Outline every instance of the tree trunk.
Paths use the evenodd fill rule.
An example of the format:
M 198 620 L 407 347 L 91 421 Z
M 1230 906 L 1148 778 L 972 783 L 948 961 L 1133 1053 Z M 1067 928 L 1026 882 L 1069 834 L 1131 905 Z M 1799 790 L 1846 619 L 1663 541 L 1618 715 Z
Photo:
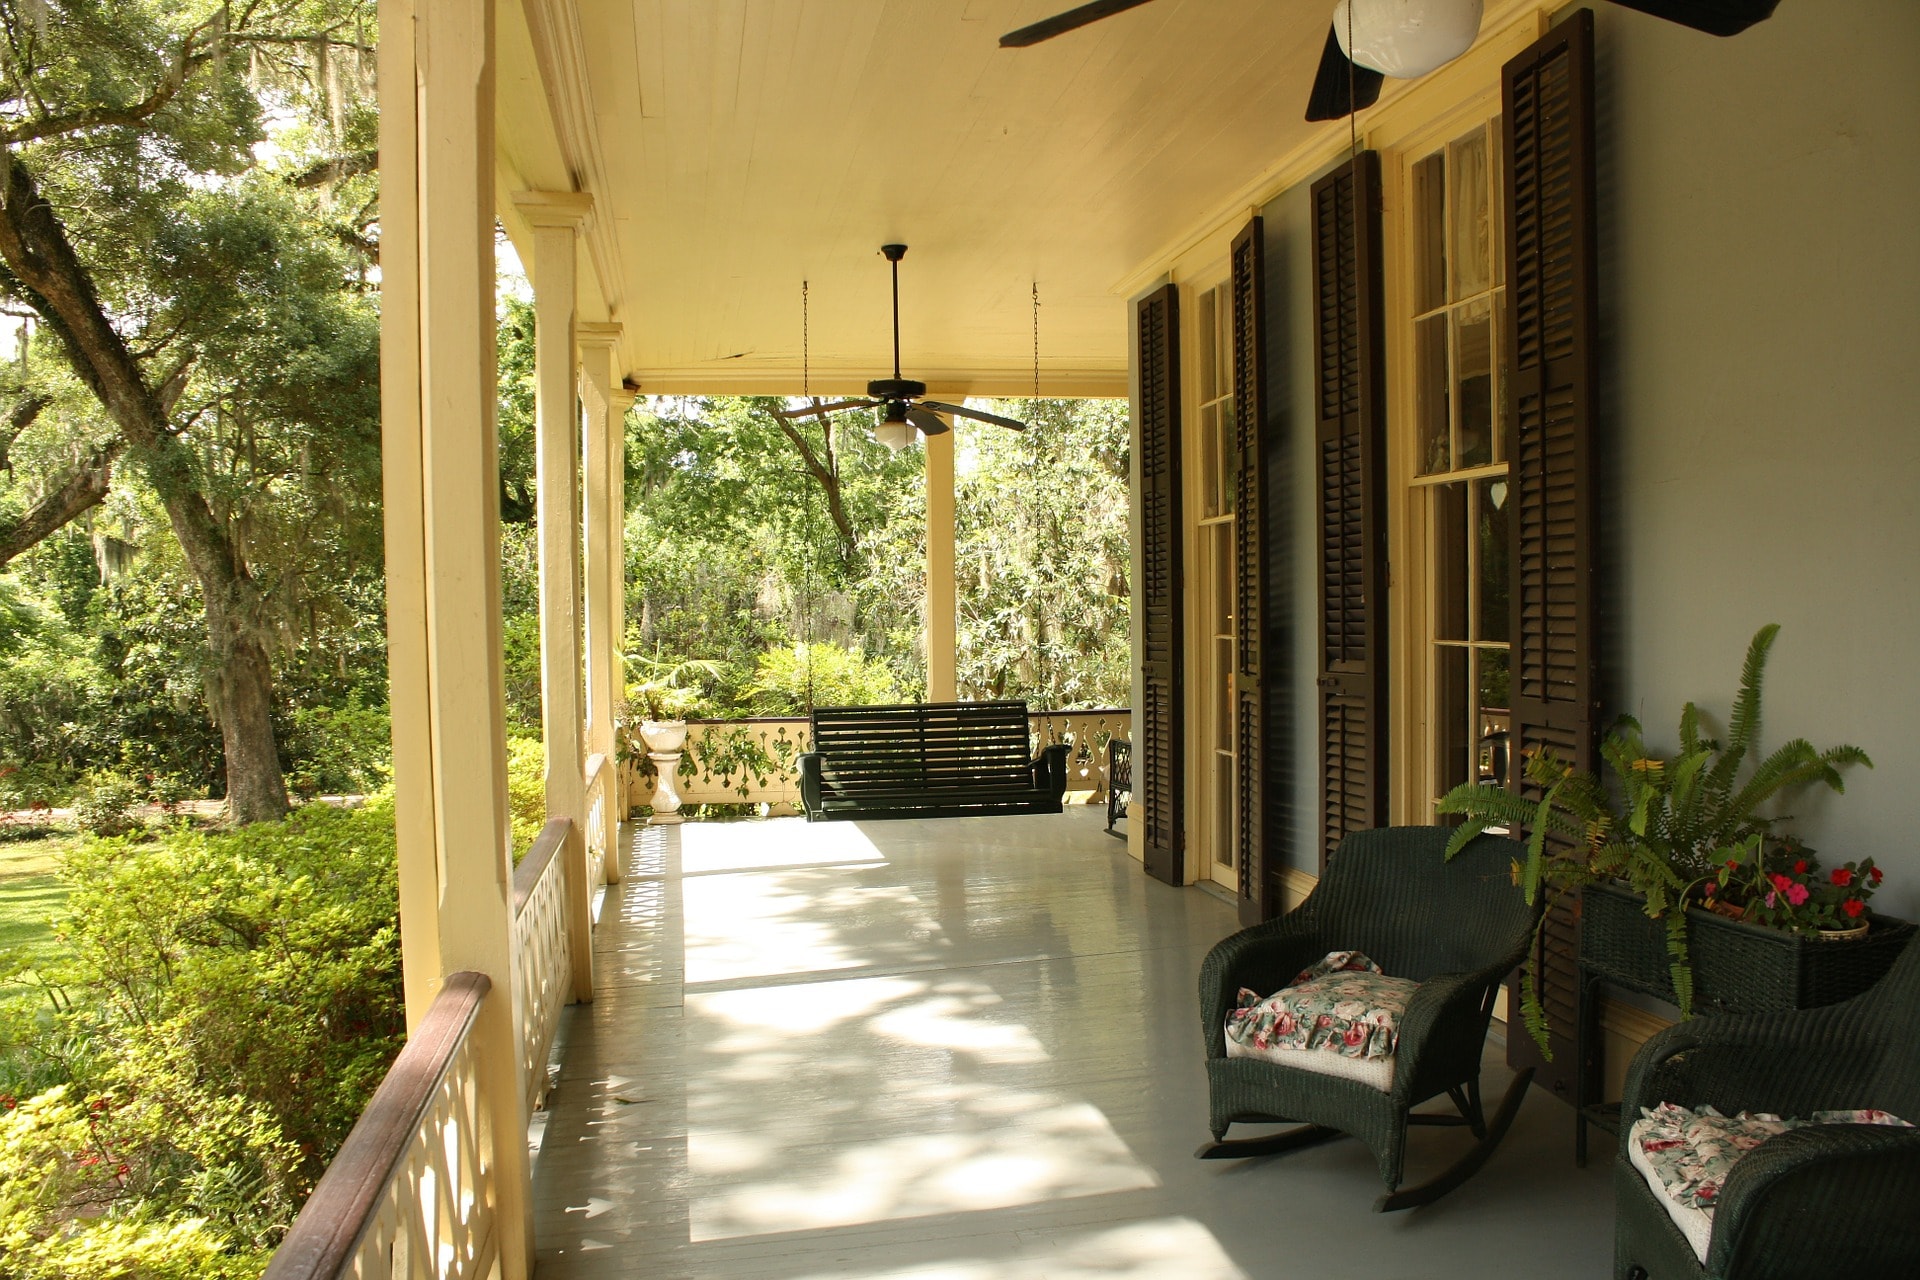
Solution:
M 271 664 L 252 624 L 257 590 L 228 533 L 196 486 L 188 449 L 170 430 L 168 415 L 185 382 L 183 365 L 157 390 L 150 386 L 126 343 L 108 321 L 88 276 L 54 211 L 42 197 L 19 155 L 5 158 L 4 202 L 0 202 L 0 255 L 32 305 L 58 336 L 73 368 L 101 402 L 161 498 L 173 530 L 202 588 L 213 669 L 206 688 L 209 711 L 221 729 L 226 759 L 229 812 L 234 821 L 244 823 L 283 817 L 290 809 L 270 717 L 272 681 Z

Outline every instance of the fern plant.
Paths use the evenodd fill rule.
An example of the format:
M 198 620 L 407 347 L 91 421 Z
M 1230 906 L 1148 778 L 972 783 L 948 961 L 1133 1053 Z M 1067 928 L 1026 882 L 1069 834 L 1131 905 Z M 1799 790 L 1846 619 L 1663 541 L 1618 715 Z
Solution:
M 1791 816 L 1767 811 L 1782 793 L 1815 783 L 1843 792 L 1842 767 L 1872 764 L 1863 750 L 1848 744 L 1820 750 L 1798 737 L 1762 756 L 1759 745 L 1765 666 L 1779 626 L 1768 623 L 1750 641 L 1724 744 L 1703 732 L 1701 712 L 1689 701 L 1680 713 L 1678 753 L 1662 759 L 1649 753 L 1639 722 L 1625 715 L 1615 722 L 1599 752 L 1607 767 L 1608 785 L 1544 750 L 1527 754 L 1522 771 L 1532 797 L 1489 784 L 1462 784 L 1442 799 L 1436 812 L 1464 817 L 1446 848 L 1449 859 L 1486 830 L 1526 831 L 1525 856 L 1514 871 L 1530 905 L 1545 897 L 1547 910 L 1587 884 L 1618 879 L 1644 897 L 1646 914 L 1664 924 L 1671 982 L 1683 1017 L 1691 1016 L 1694 991 L 1688 948 L 1686 909 L 1697 890 L 1728 862 L 1745 865 L 1760 857 L 1775 827 Z M 1538 995 L 1538 932 L 1522 971 L 1521 1010 L 1526 1028 L 1545 1054 L 1549 1026 Z

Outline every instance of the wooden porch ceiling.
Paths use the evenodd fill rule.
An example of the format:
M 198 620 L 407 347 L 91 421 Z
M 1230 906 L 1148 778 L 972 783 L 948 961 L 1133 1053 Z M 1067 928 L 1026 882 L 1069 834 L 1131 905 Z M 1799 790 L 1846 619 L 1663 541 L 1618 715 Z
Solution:
M 1177 245 L 1276 160 L 1315 136 L 1301 116 L 1332 0 L 1161 0 L 1029 50 L 998 49 L 999 34 L 1068 6 L 1067 0 L 530 0 L 500 7 L 498 140 L 502 189 L 588 189 L 597 203 L 580 259 L 585 316 L 624 324 L 623 367 L 648 392 L 798 392 L 802 279 L 811 281 L 813 389 L 858 391 L 889 364 L 887 271 L 876 247 L 892 239 L 912 246 L 901 275 L 903 371 L 949 394 L 1022 394 L 1032 385 L 1029 281 L 1040 283 L 1043 385 L 1053 394 L 1125 394 L 1126 278 Z

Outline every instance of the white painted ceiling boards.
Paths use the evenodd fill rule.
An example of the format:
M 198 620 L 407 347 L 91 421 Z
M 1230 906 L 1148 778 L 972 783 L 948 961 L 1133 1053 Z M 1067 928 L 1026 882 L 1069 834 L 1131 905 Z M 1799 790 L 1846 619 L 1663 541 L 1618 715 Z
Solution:
M 810 281 L 813 390 L 850 391 L 889 371 L 888 277 L 877 246 L 896 239 L 911 246 L 901 271 L 903 372 L 949 394 L 1021 393 L 1031 385 L 1030 281 L 1040 284 L 1043 378 L 1053 394 L 1124 394 L 1127 276 L 1168 251 L 1313 129 L 1301 117 L 1331 11 L 1331 0 L 1159 0 L 1024 51 L 998 48 L 1001 33 L 1072 6 L 1073 0 L 527 0 L 501 5 L 499 141 L 505 189 L 576 188 L 592 192 L 597 213 L 580 255 L 586 318 L 622 322 L 624 367 L 647 392 L 799 391 L 802 279 Z

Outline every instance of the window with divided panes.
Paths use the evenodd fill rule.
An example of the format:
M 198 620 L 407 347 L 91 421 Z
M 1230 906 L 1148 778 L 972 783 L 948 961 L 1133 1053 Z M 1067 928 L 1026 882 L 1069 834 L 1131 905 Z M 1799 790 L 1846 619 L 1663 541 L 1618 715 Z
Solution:
M 1498 164 L 1500 120 L 1496 117 L 1413 159 L 1407 172 L 1411 239 L 1411 320 L 1415 511 L 1424 528 L 1428 604 L 1424 638 L 1430 776 L 1436 798 L 1463 781 L 1504 782 L 1510 767 L 1508 453 L 1511 417 L 1500 330 L 1507 320 Z
M 1195 534 L 1201 580 L 1199 642 L 1204 645 L 1204 731 L 1207 808 L 1204 838 L 1210 863 L 1201 873 L 1217 879 L 1237 865 L 1235 843 L 1234 618 L 1235 416 L 1232 371 L 1232 307 L 1227 283 L 1197 293 L 1195 319 L 1198 426 L 1196 441 L 1199 487 Z

